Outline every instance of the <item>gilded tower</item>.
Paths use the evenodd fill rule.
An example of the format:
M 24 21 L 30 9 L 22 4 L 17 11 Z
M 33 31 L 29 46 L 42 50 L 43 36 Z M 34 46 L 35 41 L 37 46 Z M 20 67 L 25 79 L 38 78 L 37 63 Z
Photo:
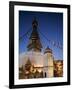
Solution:
M 44 76 L 47 77 L 53 77 L 54 75 L 54 66 L 53 62 L 54 60 L 53 56 L 52 51 L 48 46 L 45 50 L 44 55 Z
M 28 49 L 28 51 L 34 51 L 37 52 L 35 51 L 41 52 L 42 45 L 40 41 L 40 38 L 38 32 L 38 23 L 36 19 L 35 17 L 32 23 L 32 31 L 31 35 L 29 39 L 29 43 L 27 47 Z

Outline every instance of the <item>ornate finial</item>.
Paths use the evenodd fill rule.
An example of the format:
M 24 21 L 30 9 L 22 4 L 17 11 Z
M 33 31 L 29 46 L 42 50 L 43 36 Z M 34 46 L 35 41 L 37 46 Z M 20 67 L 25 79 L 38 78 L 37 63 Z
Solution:
M 33 29 L 37 29 L 38 23 L 36 17 L 34 17 L 34 19 L 32 23 Z

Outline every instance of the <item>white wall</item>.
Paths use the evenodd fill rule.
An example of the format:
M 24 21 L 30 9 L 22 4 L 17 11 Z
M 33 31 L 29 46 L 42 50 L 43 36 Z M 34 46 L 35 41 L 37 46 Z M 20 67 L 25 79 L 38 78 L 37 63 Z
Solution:
M 9 53 L 9 0 L 0 0 L 0 90 L 8 90 L 8 85 L 9 71 L 9 55 L 8 57 Z M 43 2 L 41 3 L 45 2 L 52 3 L 67 4 L 71 4 L 71 9 L 72 7 L 72 0 L 16 0 L 19 1 L 32 1 L 37 2 L 35 1 L 39 2 Z M 35 88 L 32 88 L 28 89 L 28 88 L 24 90 L 41 90 L 39 89 L 45 90 L 43 89 L 48 90 L 50 89 L 51 90 L 55 89 L 56 90 L 60 89 L 61 90 L 65 90 L 63 89 L 67 90 L 71 90 L 72 89 L 72 85 L 68 86 L 64 86 L 50 87 Z M 71 14 L 72 16 L 72 12 L 71 10 Z M 71 20 L 72 22 L 72 19 Z M 71 37 L 72 39 L 72 36 Z M 72 51 L 72 48 L 71 49 Z M 71 67 L 72 69 L 72 66 Z

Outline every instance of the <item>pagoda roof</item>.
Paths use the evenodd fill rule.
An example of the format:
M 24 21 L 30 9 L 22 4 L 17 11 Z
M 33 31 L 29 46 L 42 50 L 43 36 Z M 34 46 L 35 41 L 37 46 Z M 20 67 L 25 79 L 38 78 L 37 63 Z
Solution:
M 52 49 L 49 48 L 49 45 L 45 50 L 44 54 L 45 53 L 52 53 Z

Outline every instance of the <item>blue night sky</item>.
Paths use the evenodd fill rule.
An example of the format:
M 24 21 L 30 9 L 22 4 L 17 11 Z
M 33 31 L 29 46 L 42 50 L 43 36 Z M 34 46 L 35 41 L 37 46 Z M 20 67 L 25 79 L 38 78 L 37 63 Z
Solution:
M 61 59 L 62 61 L 63 57 L 63 49 L 61 49 L 56 46 L 54 46 L 53 41 L 56 45 L 57 44 L 59 43 L 62 47 L 63 45 L 63 13 L 59 13 L 47 12 L 39 12 L 25 11 L 19 11 L 19 37 L 22 37 L 19 41 L 19 53 L 21 54 L 23 52 L 27 51 L 27 47 L 29 40 L 30 35 L 32 31 L 32 22 L 35 16 L 38 22 L 38 29 L 37 29 L 39 34 L 42 45 L 43 46 L 42 51 L 44 51 L 44 49 L 48 46 L 53 50 L 53 54 L 55 59 Z M 29 33 L 23 37 L 22 36 L 27 32 L 28 30 L 29 32 Z M 50 41 L 47 41 L 48 38 Z M 43 35 L 41 34 L 42 32 L 43 34 Z M 45 36 L 45 37 L 43 36 L 44 34 Z M 44 38 L 47 37 L 47 39 Z

